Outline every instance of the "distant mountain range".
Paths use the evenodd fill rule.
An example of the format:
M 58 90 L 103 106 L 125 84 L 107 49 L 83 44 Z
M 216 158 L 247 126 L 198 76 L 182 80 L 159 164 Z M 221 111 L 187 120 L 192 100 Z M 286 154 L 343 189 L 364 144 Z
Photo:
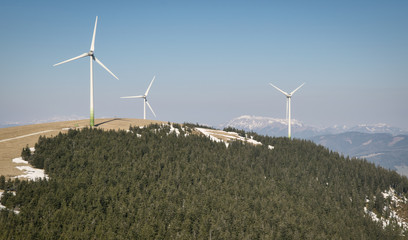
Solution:
M 396 170 L 400 173 L 408 176 L 408 172 L 405 171 L 408 164 L 408 135 L 398 135 L 394 136 L 387 133 L 373 133 L 373 134 L 357 132 L 347 132 L 345 133 L 335 134 L 312 137 L 311 140 L 330 149 L 347 155 L 365 159 L 376 164 L 386 168 Z
M 370 125 L 366 124 L 351 127 L 341 126 L 335 126 L 327 128 L 317 128 L 312 126 L 308 126 L 297 120 L 292 120 L 292 133 L 295 138 L 301 138 L 310 140 L 347 156 L 362 158 L 386 168 L 396 170 L 401 174 L 408 176 L 408 132 L 402 129 L 390 126 L 386 124 L 374 124 Z M 271 136 L 287 136 L 287 121 L 283 119 L 255 116 L 244 115 L 233 119 L 220 127 L 226 127 L 228 126 L 247 131 L 253 131 L 260 134 Z
M 325 128 L 319 128 L 303 124 L 303 123 L 295 119 L 292 119 L 292 133 L 295 138 L 310 138 L 315 136 L 331 134 L 337 134 L 347 132 L 376 133 L 387 133 L 393 135 L 402 135 L 400 134 L 408 135 L 408 131 L 381 123 L 379 124 L 363 124 L 351 127 L 334 125 L 336 126 Z M 247 131 L 253 131 L 263 135 L 276 136 L 287 136 L 287 120 L 283 119 L 267 117 L 244 115 L 233 119 L 228 122 L 221 125 L 221 128 L 229 126 Z

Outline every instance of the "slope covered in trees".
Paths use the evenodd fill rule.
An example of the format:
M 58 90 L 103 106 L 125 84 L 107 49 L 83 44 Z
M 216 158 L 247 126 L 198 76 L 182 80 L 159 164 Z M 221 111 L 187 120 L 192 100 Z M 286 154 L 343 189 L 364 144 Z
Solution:
M 6 210 L 0 210 L 0 239 L 393 239 L 404 238 L 401 229 L 394 225 L 383 228 L 381 224 L 373 222 L 364 212 L 367 198 L 374 201 L 378 193 L 391 187 L 401 194 L 408 192 L 408 179 L 397 174 L 361 160 L 345 158 L 309 141 L 293 140 L 255 135 L 254 138 L 264 144 L 255 146 L 241 142 L 230 143 L 228 147 L 223 143 L 216 143 L 205 137 L 178 126 L 180 135 L 167 126 L 153 125 L 145 128 L 132 128 L 128 131 L 106 131 L 95 129 L 72 130 L 52 138 L 40 138 L 32 155 L 25 153 L 34 166 L 44 168 L 50 179 L 35 182 L 19 181 L 1 183 L 5 191 L 2 202 L 7 208 L 20 210 L 19 214 Z M 381 213 L 381 204 L 371 204 L 369 209 Z M 275 146 L 274 150 L 267 149 L 269 144 Z M 9 190 L 15 190 L 17 195 L 10 194 Z

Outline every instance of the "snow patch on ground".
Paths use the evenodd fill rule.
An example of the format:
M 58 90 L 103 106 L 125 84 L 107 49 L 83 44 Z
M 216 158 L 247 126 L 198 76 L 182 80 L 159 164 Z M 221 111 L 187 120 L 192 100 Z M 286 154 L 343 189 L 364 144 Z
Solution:
M 262 143 L 258 141 L 254 140 L 252 136 L 248 138 L 249 137 L 243 137 L 238 134 L 239 133 L 233 132 L 227 132 L 220 130 L 209 129 L 201 128 L 196 128 L 196 129 L 207 137 L 209 137 L 212 141 L 219 142 L 224 142 L 228 148 L 228 146 L 230 141 L 240 141 L 247 142 L 254 145 L 262 145 Z M 270 145 L 269 144 L 268 149 L 274 149 L 274 147 Z
M 6 206 L 5 206 L 0 203 L 0 210 L 5 209 L 7 209 Z M 12 211 L 16 214 L 18 214 L 21 212 L 18 210 L 14 210 Z M 1 190 L 0 191 L 0 199 L 1 199 L 4 192 Z M 16 193 L 14 192 L 11 193 L 14 195 L 16 195 Z
M 384 228 L 389 224 L 388 220 L 383 219 L 382 217 L 380 218 L 378 218 L 376 214 L 373 212 L 368 210 L 367 207 L 364 207 L 364 211 L 367 215 L 371 217 L 372 221 L 376 222 L 380 222 L 381 221 L 383 225 L 383 229 Z
M 373 221 L 382 223 L 383 229 L 387 226 L 392 222 L 396 222 L 399 226 L 403 228 L 404 231 L 408 230 L 408 223 L 404 218 L 400 217 L 397 210 L 399 209 L 402 204 L 407 204 L 408 200 L 406 197 L 402 196 L 398 196 L 398 195 L 395 190 L 391 187 L 390 186 L 389 190 L 382 192 L 384 199 L 390 199 L 390 204 L 384 206 L 383 212 L 390 211 L 389 216 L 387 219 L 381 216 L 379 218 L 374 212 L 370 211 L 369 211 L 367 207 L 364 207 L 364 212 L 369 216 L 370 216 Z M 367 198 L 366 202 L 368 203 L 369 201 Z M 395 205 L 395 207 L 389 207 L 393 205 Z
M 6 207 L 0 203 L 0 211 L 2 209 L 6 209 Z M 4 192 L 0 190 L 0 200 L 1 198 L 3 193 Z
M 384 198 L 385 199 L 389 198 L 395 203 L 397 207 L 402 203 L 404 203 L 408 202 L 408 199 L 405 197 L 397 196 L 397 194 L 395 190 L 391 187 L 390 187 L 388 191 L 381 192 Z
M 170 131 L 166 134 L 168 135 L 172 133 L 175 133 L 177 137 L 181 134 L 180 130 L 184 132 L 184 136 L 185 136 L 189 135 L 185 128 L 183 127 L 178 128 L 173 126 L 173 124 L 169 124 L 166 123 L 162 124 L 161 124 L 159 128 L 153 129 L 151 130 L 156 133 L 164 130 L 167 131 L 167 130 L 165 127 L 169 126 L 170 127 Z M 130 130 L 126 130 L 127 133 L 134 133 L 134 132 Z M 140 137 L 143 135 L 136 133 L 137 138 L 138 137 Z M 143 126 L 139 126 L 139 129 L 143 129 L 145 127 Z
M 239 136 L 238 137 L 237 139 L 239 140 L 246 141 L 254 145 L 262 145 L 262 143 L 255 140 L 254 140 L 252 136 L 251 135 L 250 139 L 243 138 Z
M 19 158 L 15 158 L 11 161 L 18 164 L 22 163 L 23 164 L 28 164 L 28 161 L 23 160 L 20 156 Z
M 43 169 L 38 169 L 31 166 L 28 162 L 28 161 L 23 160 L 22 157 L 18 157 L 18 158 L 11 159 L 13 163 L 20 164 L 20 166 L 16 166 L 16 168 L 22 171 L 24 171 L 25 174 L 20 175 L 13 178 L 24 178 L 35 181 L 37 179 L 44 178 L 48 180 L 49 178 L 47 174 L 46 175 Z M 29 151 L 34 152 L 35 150 L 35 148 L 33 147 L 29 149 L 31 150 Z M 21 167 L 21 164 L 25 164 L 23 165 Z
M 174 128 L 172 124 L 170 124 L 170 133 L 175 132 L 178 137 L 180 134 L 180 132 L 178 128 Z
M 208 137 L 213 141 L 217 142 L 221 142 L 222 140 L 215 137 L 211 134 L 210 129 L 198 128 L 195 129 L 199 131 L 203 134 L 207 137 Z
M 371 138 L 370 140 L 362 144 L 363 145 L 365 146 L 370 144 L 372 142 Z
M 40 179 L 44 178 L 48 180 L 49 178 L 47 174 L 46 175 L 43 169 L 32 168 L 34 167 L 30 166 L 26 165 L 27 166 L 17 166 L 16 168 L 20 170 L 25 172 L 25 174 L 14 177 L 17 178 L 26 178 L 35 181 L 36 179 Z

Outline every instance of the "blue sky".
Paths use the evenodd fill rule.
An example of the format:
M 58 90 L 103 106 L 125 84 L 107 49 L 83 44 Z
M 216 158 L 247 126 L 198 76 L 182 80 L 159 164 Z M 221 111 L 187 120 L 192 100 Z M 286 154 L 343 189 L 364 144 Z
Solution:
M 271 82 L 289 93 L 303 82 L 307 84 L 292 97 L 292 117 L 313 126 L 348 125 L 382 123 L 408 129 L 408 1 L 119 1 L 0 1 L 0 122 L 27 122 L 76 116 L 89 117 L 89 60 L 85 58 L 52 68 L 56 63 L 89 51 L 95 19 L 99 15 L 94 54 L 121 80 L 116 80 L 98 65 L 94 65 L 95 97 L 95 117 L 122 117 L 143 118 L 143 104 L 141 99 L 119 99 L 123 96 L 143 94 L 154 74 L 156 78 L 149 95 L 149 101 L 156 113 L 157 119 L 148 111 L 147 118 L 166 121 L 189 122 L 217 125 L 240 115 L 251 115 L 285 118 L 285 97 L 267 84 Z

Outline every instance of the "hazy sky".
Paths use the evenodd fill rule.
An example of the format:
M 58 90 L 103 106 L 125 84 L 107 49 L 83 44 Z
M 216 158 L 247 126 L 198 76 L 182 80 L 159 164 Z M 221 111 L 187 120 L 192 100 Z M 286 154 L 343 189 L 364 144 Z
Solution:
M 240 115 L 253 115 L 280 118 L 285 118 L 285 97 L 267 83 L 271 82 L 289 93 L 303 82 L 307 84 L 292 97 L 292 117 L 313 126 L 349 125 L 383 123 L 408 129 L 408 1 L 352 1 L 137 1 L 0 1 L 0 122 L 26 122 L 80 116 L 89 119 L 89 59 L 85 58 L 55 67 L 51 65 L 89 51 L 95 19 L 99 15 L 94 54 L 121 80 L 116 80 L 98 65 L 94 65 L 95 97 L 95 117 L 120 117 L 143 118 L 143 103 L 141 99 L 120 99 L 121 96 L 140 95 L 144 93 L 152 77 L 157 75 L 148 98 L 158 118 L 147 112 L 147 118 L 178 122 L 190 122 L 217 125 Z

